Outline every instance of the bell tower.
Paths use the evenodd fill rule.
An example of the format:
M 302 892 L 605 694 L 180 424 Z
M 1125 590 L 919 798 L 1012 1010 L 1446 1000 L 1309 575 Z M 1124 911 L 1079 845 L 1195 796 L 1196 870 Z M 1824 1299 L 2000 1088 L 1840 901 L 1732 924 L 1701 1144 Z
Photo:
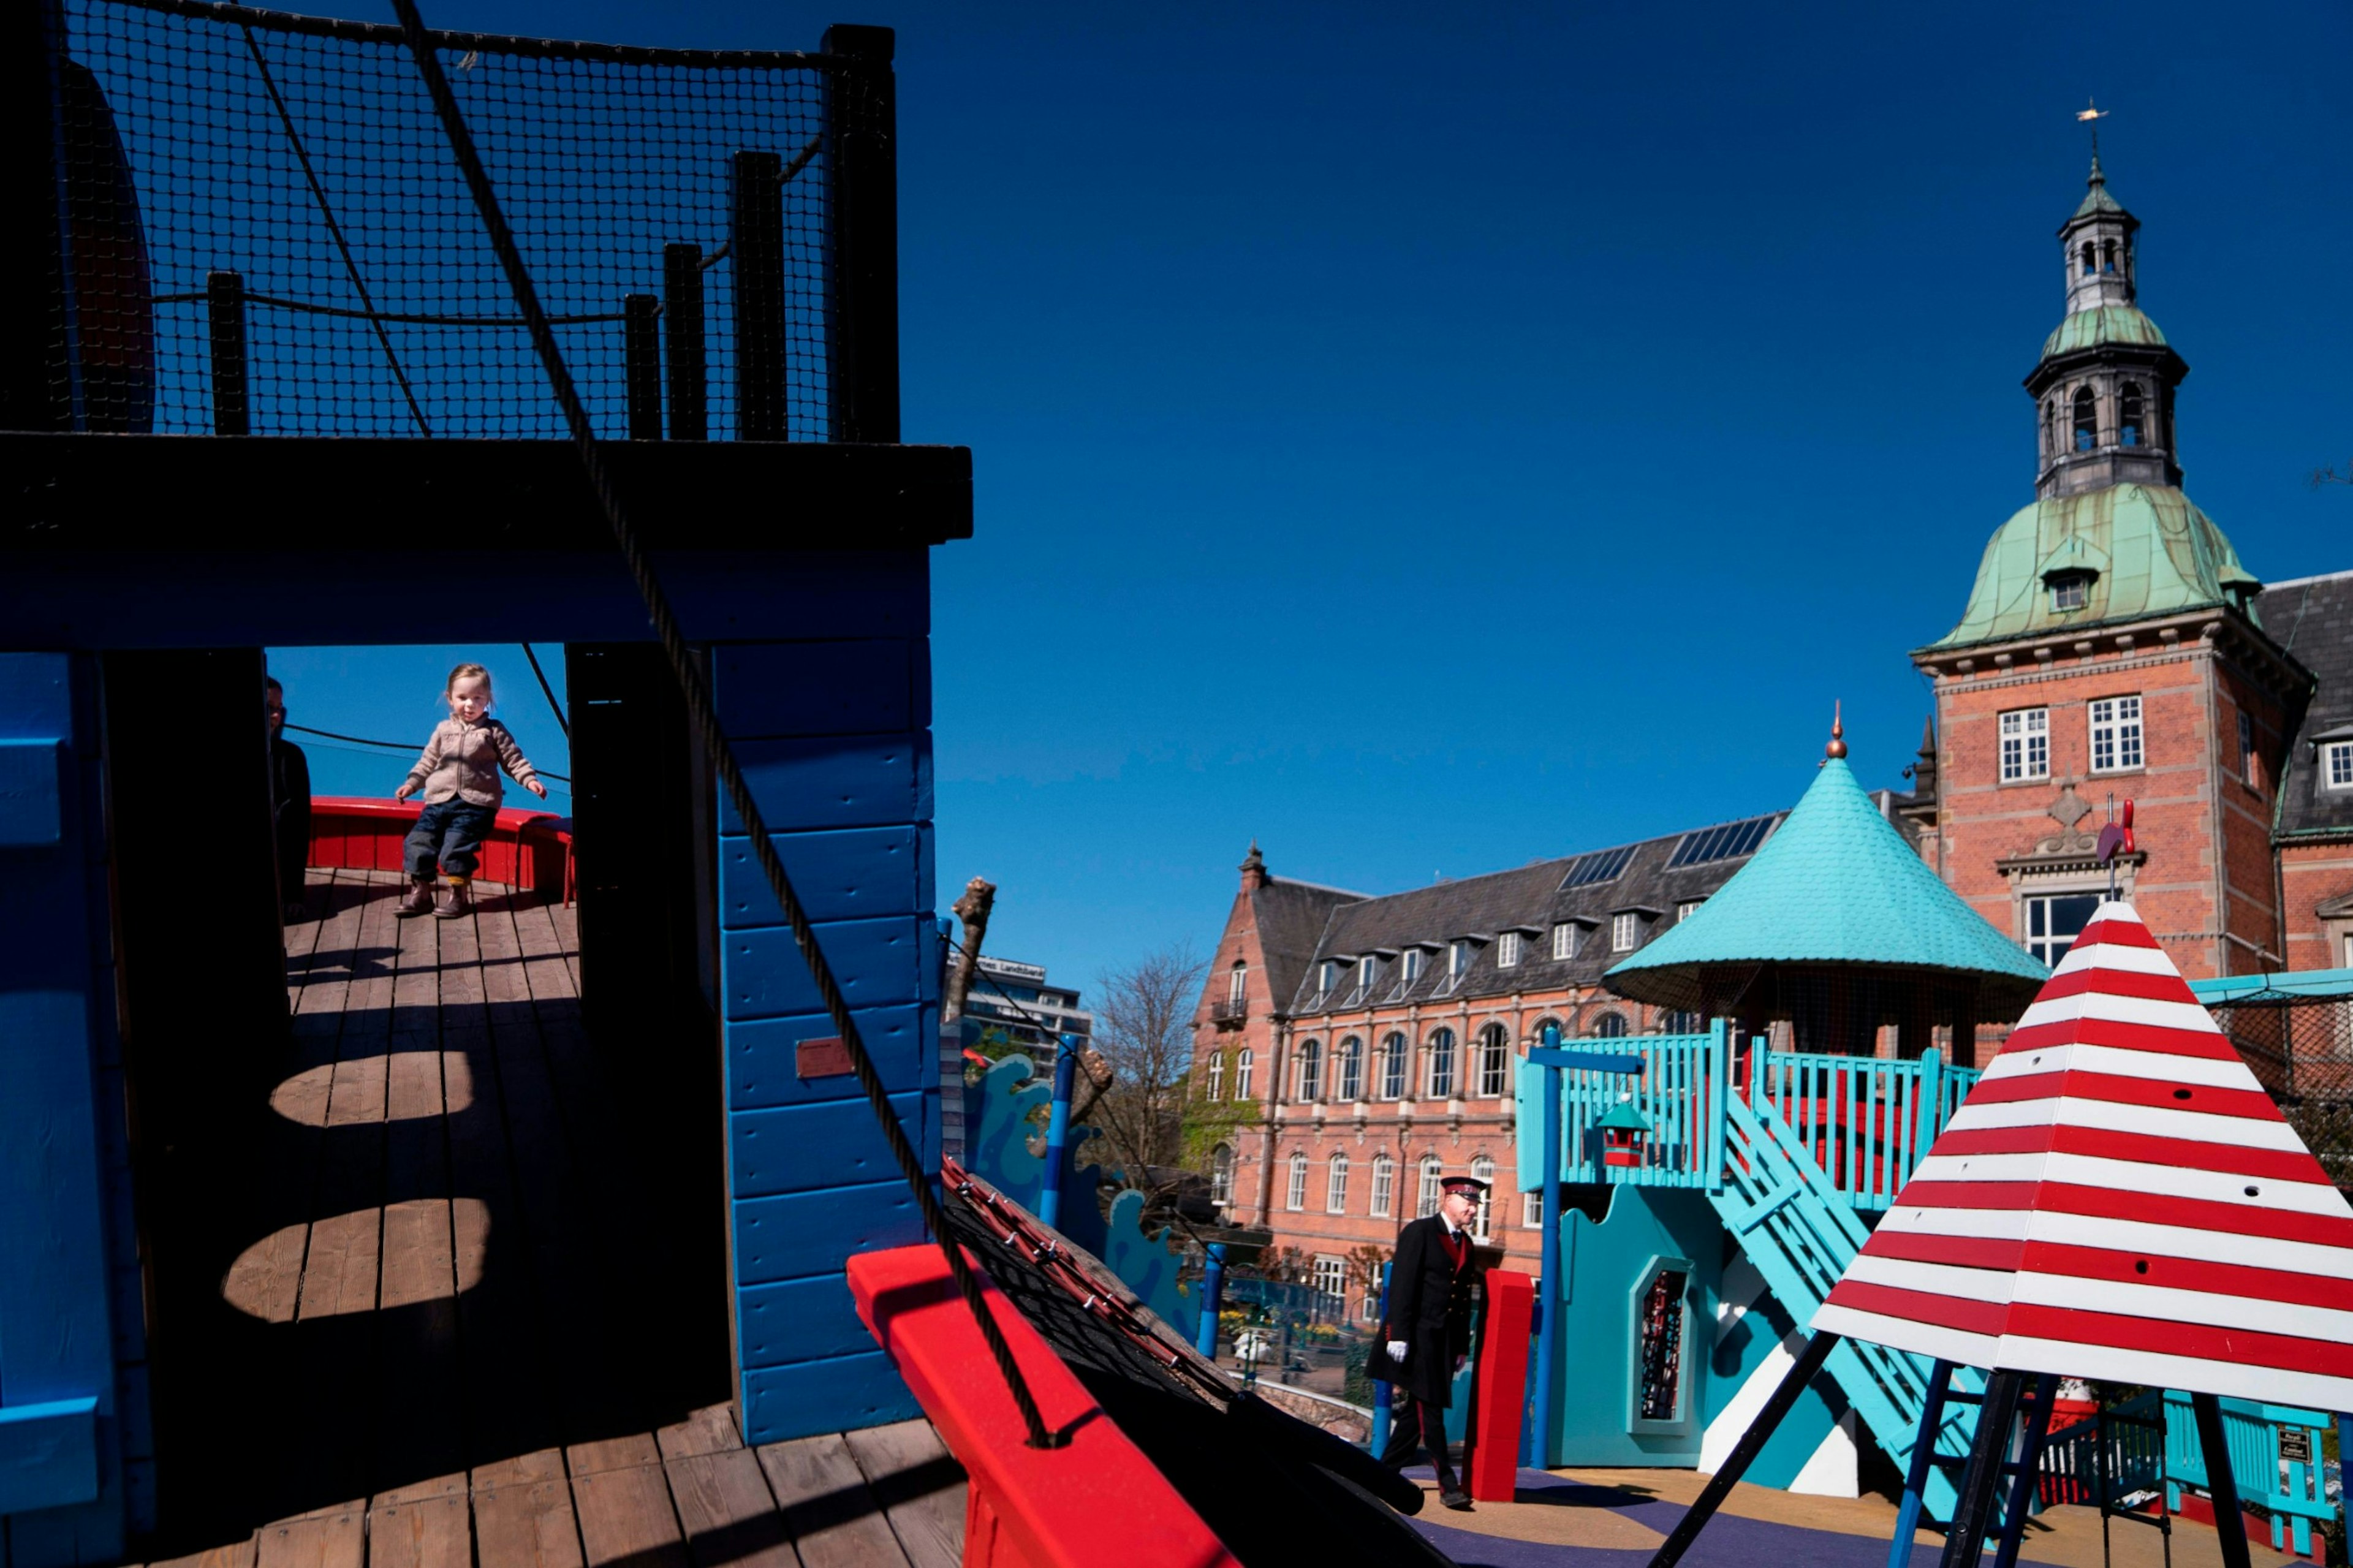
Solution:
M 2060 498 L 2125 482 L 2179 488 L 2181 479 L 2173 415 L 2175 391 L 2189 367 L 2137 304 L 2137 221 L 2110 193 L 2095 150 L 2084 200 L 2058 232 L 2065 282 L 2066 316 L 2048 339 L 2025 386 L 2037 404 L 2038 499 Z

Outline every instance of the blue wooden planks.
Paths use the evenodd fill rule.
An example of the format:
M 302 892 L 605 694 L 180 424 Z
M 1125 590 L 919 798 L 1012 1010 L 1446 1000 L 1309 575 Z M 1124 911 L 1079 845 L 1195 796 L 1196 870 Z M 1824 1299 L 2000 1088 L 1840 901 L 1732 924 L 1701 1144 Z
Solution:
M 0 739 L 0 847 L 48 847 L 60 841 L 65 746 L 61 738 Z
M 889 1180 L 850 1187 L 842 1186 L 738 1201 L 733 1207 L 737 1279 L 742 1287 L 841 1271 L 852 1252 L 915 1244 L 924 1239 L 920 1217 L 910 1190 L 894 1175 Z
M 916 1004 L 937 993 L 936 931 L 927 914 L 868 921 L 831 922 L 815 927 L 816 939 L 843 994 L 853 1008 Z M 789 930 L 780 927 L 730 933 L 723 942 L 726 993 L 724 1013 L 727 1021 L 824 1012 L 824 1004 Z
M 744 1437 L 748 1444 L 756 1445 L 911 1419 L 923 1412 L 881 1351 L 872 1350 L 860 1354 L 747 1371 L 744 1374 Z
M 824 1014 L 746 1021 L 730 1026 L 727 1036 L 728 1104 L 739 1110 L 782 1105 L 862 1098 L 863 1091 L 853 1074 L 802 1079 L 797 1074 L 799 1043 L 834 1037 L 838 1031 Z M 890 1093 L 930 1089 L 937 1074 L 937 1015 L 932 1008 L 899 1006 L 853 1011 L 853 1018 Z
M 843 1271 L 746 1289 L 742 1295 L 740 1353 L 746 1367 L 766 1367 L 868 1352 L 876 1347 L 858 1314 Z
M 927 683 L 919 687 L 914 669 L 923 646 L 905 638 L 800 643 L 727 644 L 713 649 L 714 680 L 722 725 L 733 739 L 909 731 L 928 726 Z
M 771 838 L 811 920 L 824 921 L 929 911 L 934 900 L 930 833 L 914 824 L 844 830 L 771 834 Z M 721 921 L 727 930 L 781 925 L 784 917 L 752 852 L 751 838 L 733 834 L 721 839 Z
M 897 1180 L 900 1174 L 869 1104 L 862 1099 L 812 1105 L 790 1106 L 737 1112 L 731 1116 L 730 1160 L 737 1198 Z M 922 1148 L 928 1107 L 936 1104 L 935 1097 L 918 1092 L 892 1096 L 890 1104 L 913 1142 Z
M 24 1405 L 0 1405 L 0 1515 L 90 1502 L 99 1496 L 97 1397 L 85 1397 Z

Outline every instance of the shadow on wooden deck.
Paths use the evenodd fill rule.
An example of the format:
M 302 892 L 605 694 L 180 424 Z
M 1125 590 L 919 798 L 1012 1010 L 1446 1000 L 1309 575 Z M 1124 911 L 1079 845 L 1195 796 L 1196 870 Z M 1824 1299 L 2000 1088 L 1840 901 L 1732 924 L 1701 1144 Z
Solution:
M 897 1562 L 914 1550 L 875 1556 L 907 1510 L 906 1534 L 961 1538 L 961 1474 L 924 1425 L 745 1451 L 727 1414 L 729 1353 L 723 1278 L 683 1239 L 681 1129 L 650 1126 L 664 1040 L 593 1052 L 582 1028 L 575 911 L 485 887 L 470 919 L 396 919 L 395 873 L 312 870 L 310 920 L 287 930 L 291 1034 L 256 1053 L 188 1026 L 186 1048 L 216 1053 L 223 1082 L 209 1125 L 168 1152 L 168 1178 L 148 1193 L 164 1548 L 241 1542 L 202 1556 L 216 1564 L 507 1563 Z M 845 1530 L 861 1542 L 852 1556 L 825 1544 Z M 699 1127 L 722 1135 L 717 1106 Z

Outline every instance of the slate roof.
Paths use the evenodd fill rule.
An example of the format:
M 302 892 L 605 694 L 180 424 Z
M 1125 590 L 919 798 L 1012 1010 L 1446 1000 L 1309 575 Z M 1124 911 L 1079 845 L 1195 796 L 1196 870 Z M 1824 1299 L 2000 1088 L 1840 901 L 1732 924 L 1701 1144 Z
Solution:
M 1703 968 L 1773 963 L 1836 963 L 1966 973 L 2018 992 L 2021 1008 L 2048 976 L 2046 968 L 1969 908 L 1921 858 L 1856 781 L 1844 759 L 1831 757 L 1779 828 L 1714 899 L 1683 921 L 1608 972 L 1610 987 L 1636 999 L 1674 1005 L 1694 990 L 1691 977 Z
M 2321 788 L 2315 742 L 2323 736 L 2353 740 L 2353 571 L 2273 584 L 2256 600 L 2267 633 L 2318 679 L 2290 752 L 2277 820 L 2277 832 L 2283 838 L 2308 834 L 2353 833 L 2353 791 Z
M 1252 910 L 1271 997 L 1278 1013 L 1298 991 L 1310 971 L 1319 937 L 1335 909 L 1365 900 L 1366 895 L 1271 876 L 1252 894 Z
M 1638 911 L 1644 938 L 1672 924 L 1678 904 L 1710 897 L 1747 862 L 1748 855 L 1670 868 L 1679 845 L 1710 831 L 1704 827 L 1335 906 L 1299 974 L 1289 1015 L 1303 1016 L 1410 1002 L 1485 997 L 1597 984 L 1616 956 L 1609 951 L 1610 917 L 1625 910 Z M 1615 876 L 1572 888 L 1563 885 L 1573 866 L 1621 851 L 1626 858 Z M 1446 943 L 1465 936 L 1476 942 L 1475 958 L 1459 983 L 1448 984 Z M 1579 952 L 1567 961 L 1551 958 L 1551 930 L 1565 921 L 1580 930 Z M 1496 937 L 1514 928 L 1523 933 L 1521 962 L 1509 969 L 1497 966 Z M 1356 991 L 1353 962 L 1369 953 L 1378 955 L 1381 964 L 1369 999 Z M 1327 994 L 1318 993 L 1314 966 L 1324 958 L 1344 961 L 1339 984 Z M 1420 977 L 1409 986 L 1398 985 L 1404 950 L 1418 946 L 1425 952 Z M 1777 826 L 1783 813 L 1752 820 Z

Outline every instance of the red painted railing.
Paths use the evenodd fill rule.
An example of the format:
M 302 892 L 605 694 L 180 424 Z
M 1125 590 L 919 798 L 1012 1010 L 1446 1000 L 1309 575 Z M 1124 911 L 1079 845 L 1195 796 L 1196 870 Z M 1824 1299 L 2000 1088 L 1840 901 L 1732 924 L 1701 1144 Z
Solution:
M 1070 1434 L 1066 1447 L 1043 1450 L 1027 1447 L 1025 1427 L 974 1320 L 954 1288 L 938 1247 L 921 1246 L 853 1255 L 848 1264 L 849 1283 L 862 1321 L 907 1383 L 946 1446 L 965 1468 L 969 1481 L 963 1563 L 966 1568 L 1240 1568 L 1236 1560 L 1161 1472 L 1104 1414 L 1071 1372 L 1015 1308 L 982 1276 L 983 1296 L 1030 1388 L 1049 1428 Z
M 419 803 L 363 797 L 312 796 L 309 865 L 315 868 L 401 870 L 403 844 L 423 808 Z M 483 846 L 478 877 L 522 890 L 533 890 L 568 904 L 575 901 L 576 889 L 569 819 L 546 812 L 510 808 L 499 811 L 491 836 Z

